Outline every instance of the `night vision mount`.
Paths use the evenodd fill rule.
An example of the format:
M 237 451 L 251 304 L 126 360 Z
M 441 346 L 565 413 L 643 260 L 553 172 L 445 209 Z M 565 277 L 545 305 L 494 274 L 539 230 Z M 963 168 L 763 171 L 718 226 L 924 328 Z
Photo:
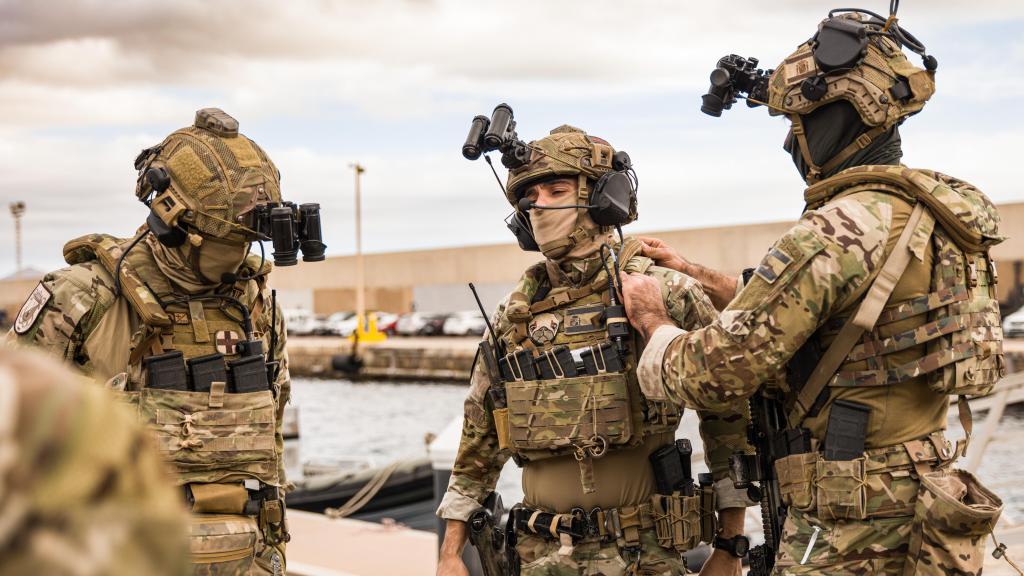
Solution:
M 528 144 L 519 139 L 515 130 L 516 124 L 511 107 L 503 102 L 495 107 L 490 118 L 482 115 L 475 116 L 472 121 L 467 138 L 462 148 L 462 155 L 469 160 L 476 160 L 483 154 L 496 150 L 502 153 L 502 163 L 507 169 L 511 170 L 522 167 L 529 162 L 531 150 Z
M 869 10 L 853 8 L 840 8 L 831 10 L 810 41 L 814 60 L 820 72 L 803 80 L 800 87 L 802 96 L 811 101 L 819 101 L 828 92 L 827 75 L 842 73 L 859 65 L 866 56 L 870 37 L 877 35 L 887 36 L 899 46 L 907 48 L 921 57 L 926 70 L 935 71 L 939 63 L 935 57 L 927 54 L 924 44 L 899 24 L 896 17 L 900 1 L 890 0 L 890 16 L 886 18 Z M 710 76 L 710 88 L 702 98 L 701 111 L 717 118 L 740 97 L 745 97 L 750 108 L 766 103 L 768 99 L 768 81 L 774 71 L 757 69 L 758 60 L 732 54 L 721 58 Z M 892 88 L 893 98 L 904 99 L 910 96 L 910 89 L 904 80 Z

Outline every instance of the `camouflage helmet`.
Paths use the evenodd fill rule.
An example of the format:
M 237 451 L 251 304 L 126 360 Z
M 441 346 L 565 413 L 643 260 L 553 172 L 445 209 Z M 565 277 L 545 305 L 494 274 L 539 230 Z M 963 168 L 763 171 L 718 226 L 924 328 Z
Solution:
M 590 188 L 587 184 L 587 180 L 597 180 L 604 174 L 613 170 L 612 163 L 615 151 L 609 143 L 600 138 L 586 134 L 583 130 L 569 125 L 562 125 L 550 131 L 550 135 L 530 143 L 531 155 L 529 161 L 523 166 L 510 170 L 506 186 L 506 198 L 514 208 L 529 186 L 537 182 L 560 176 L 579 177 L 580 181 L 579 191 L 581 203 L 586 203 Z
M 142 151 L 134 163 L 139 175 L 135 194 L 140 200 L 149 203 L 154 214 L 170 227 L 179 226 L 193 229 L 204 235 L 234 241 L 244 242 L 256 239 L 251 221 L 253 209 L 260 204 L 281 202 L 280 173 L 267 154 L 254 142 L 238 132 L 238 121 L 218 108 L 205 108 L 196 112 L 194 125 L 174 131 L 160 144 Z M 164 192 L 154 195 L 153 183 L 146 173 L 159 167 L 165 170 L 171 182 Z
M 869 130 L 856 139 L 850 146 L 819 167 L 806 158 L 811 169 L 810 181 L 814 181 L 857 151 L 867 146 L 872 140 L 921 110 L 935 91 L 934 75 L 935 59 L 923 54 L 928 70 L 912 65 L 899 45 L 886 31 L 890 24 L 895 25 L 894 16 L 889 23 L 867 18 L 855 12 L 827 18 L 819 24 L 818 34 L 800 46 L 775 69 L 768 81 L 767 104 L 771 115 L 788 115 L 793 123 L 793 131 L 806 155 L 807 146 L 801 116 L 836 101 L 845 101 L 851 104 Z M 815 52 L 823 32 L 842 28 L 845 33 L 859 35 L 865 45 L 853 66 L 828 67 Z

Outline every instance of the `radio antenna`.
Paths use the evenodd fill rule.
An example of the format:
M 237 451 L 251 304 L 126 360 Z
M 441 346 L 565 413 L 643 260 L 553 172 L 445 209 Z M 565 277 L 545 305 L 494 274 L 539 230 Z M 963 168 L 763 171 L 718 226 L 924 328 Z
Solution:
M 498 339 L 491 323 L 479 297 L 478 293 L 473 283 L 469 283 L 468 285 L 477 303 L 483 317 L 488 330 L 494 343 L 495 349 L 501 356 L 504 356 L 504 350 Z

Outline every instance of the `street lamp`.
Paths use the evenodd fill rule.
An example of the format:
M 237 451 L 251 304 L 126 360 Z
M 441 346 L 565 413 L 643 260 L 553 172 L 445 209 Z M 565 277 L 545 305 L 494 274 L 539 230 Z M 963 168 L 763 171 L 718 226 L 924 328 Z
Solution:
M 356 263 L 356 293 L 357 331 L 362 332 L 364 328 L 365 317 L 364 266 L 361 244 L 361 192 L 360 187 L 361 175 L 366 169 L 357 162 L 349 165 L 355 171 L 355 229 Z
M 25 212 L 26 206 L 24 202 L 19 201 L 9 203 L 10 210 L 15 222 L 15 240 L 16 262 L 16 272 L 20 272 L 23 268 L 22 263 L 21 222 L 21 218 Z

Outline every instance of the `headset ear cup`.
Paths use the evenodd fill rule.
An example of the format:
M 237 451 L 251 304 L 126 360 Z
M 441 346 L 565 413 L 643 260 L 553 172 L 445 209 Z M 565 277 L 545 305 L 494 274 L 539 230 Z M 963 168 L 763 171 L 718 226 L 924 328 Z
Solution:
M 178 226 L 170 227 L 155 213 L 150 211 L 147 220 L 147 224 L 153 234 L 162 245 L 172 248 L 176 248 L 182 246 L 187 239 L 185 231 Z
M 593 221 L 600 226 L 619 226 L 629 223 L 636 209 L 636 194 L 632 182 L 626 172 L 620 171 L 613 171 L 602 175 L 595 185 L 588 201 L 593 207 L 587 210 Z

